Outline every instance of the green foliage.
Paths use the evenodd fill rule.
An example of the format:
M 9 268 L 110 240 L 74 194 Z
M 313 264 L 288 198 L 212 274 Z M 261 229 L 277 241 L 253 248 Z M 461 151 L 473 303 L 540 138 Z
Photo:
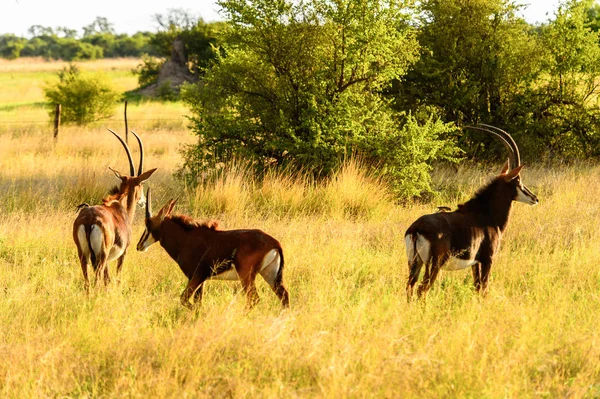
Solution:
M 169 9 L 166 14 L 158 14 L 153 17 L 159 26 L 159 30 L 154 34 L 150 40 L 150 44 L 154 49 L 157 55 L 167 58 L 171 57 L 172 45 L 175 39 L 179 39 L 183 42 L 190 66 L 190 72 L 197 74 L 202 74 L 204 70 L 215 57 L 216 53 L 216 49 L 220 43 L 219 39 L 220 33 L 224 28 L 224 24 L 220 22 L 205 23 L 201 18 L 195 18 L 186 11 L 182 9 Z
M 542 30 L 541 39 L 543 45 L 547 50 L 547 57 L 543 59 L 544 76 L 532 90 L 531 96 L 539 100 L 533 103 L 535 115 L 541 115 L 541 118 L 525 120 L 526 127 L 536 136 L 543 138 L 543 142 L 538 144 L 548 155 L 566 157 L 579 157 L 600 156 L 600 114 L 598 96 L 598 83 L 600 79 L 600 33 L 589 28 L 586 23 L 587 15 L 593 1 L 579 1 L 569 0 L 561 3 L 555 18 Z
M 102 17 L 97 17 L 92 23 L 88 25 L 83 27 L 84 37 L 94 36 L 99 34 L 103 34 L 114 35 L 115 33 L 113 26 L 113 24 L 109 22 L 106 18 Z
M 27 41 L 14 35 L 10 34 L 6 34 L 4 35 L 0 35 L 0 57 L 10 59 L 15 59 L 19 57 L 24 46 Z
M 88 75 L 81 73 L 76 66 L 72 64 L 58 72 L 59 81 L 54 83 L 48 83 L 44 88 L 44 92 L 48 105 L 49 114 L 53 116 L 55 104 L 62 104 L 61 122 L 65 123 L 74 123 L 82 125 L 108 117 L 113 114 L 115 103 L 119 99 L 119 94 L 114 91 L 103 77 L 99 75 Z
M 160 100 L 165 101 L 177 101 L 179 98 L 178 94 L 173 89 L 169 81 L 162 82 L 157 88 L 155 96 Z
M 526 24 L 518 14 L 520 6 L 501 0 L 475 0 L 467 2 L 460 0 L 429 0 L 422 3 L 418 37 L 423 49 L 421 57 L 402 82 L 398 82 L 392 91 L 398 108 L 404 110 L 436 109 L 444 121 L 460 125 L 481 122 L 500 126 L 512 132 L 524 151 L 525 158 L 598 156 L 600 125 L 597 100 L 597 83 L 600 77 L 600 59 L 599 36 L 588 26 L 593 10 L 591 1 L 571 0 L 562 2 L 554 20 L 535 29 Z M 497 159 L 506 152 L 493 138 L 465 133 L 459 141 L 470 157 Z
M 467 2 L 460 0 L 428 0 L 421 4 L 420 28 L 418 38 L 423 50 L 420 59 L 409 72 L 405 80 L 396 85 L 397 106 L 401 109 L 418 110 L 422 108 L 436 108 L 445 121 L 461 124 L 480 121 L 503 126 L 506 114 L 510 114 L 514 95 L 534 84 L 539 74 L 540 59 L 536 56 L 541 51 L 531 29 L 518 15 L 519 7 L 501 0 L 475 0 Z M 495 157 L 504 149 L 492 139 L 482 138 L 480 134 L 472 138 L 467 134 L 460 141 L 471 155 L 483 143 L 497 151 L 485 152 Z
M 144 87 L 150 84 L 155 83 L 158 79 L 160 69 L 165 61 L 145 54 L 142 57 L 142 63 L 137 66 L 132 72 L 136 75 L 138 79 L 138 83 L 140 87 Z
M 76 60 L 89 60 L 103 57 L 103 51 L 101 47 L 72 38 L 59 38 L 57 35 L 34 37 L 26 43 L 20 53 L 20 56 L 28 56 L 32 57 L 39 56 L 49 59 L 61 59 L 69 61 Z
M 259 170 L 274 165 L 288 165 L 310 171 L 317 176 L 328 176 L 351 154 L 357 154 L 370 163 L 379 166 L 383 174 L 394 179 L 399 195 L 416 195 L 429 189 L 426 163 L 436 158 L 455 153 L 447 140 L 429 144 L 450 128 L 431 121 L 419 130 L 412 116 L 405 117 L 392 109 L 381 93 L 393 79 L 400 78 L 415 59 L 417 46 L 401 5 L 393 1 L 379 2 L 369 0 L 310 4 L 285 2 L 228 0 L 220 2 L 231 28 L 225 32 L 225 57 L 217 53 L 217 60 L 200 83 L 183 87 L 182 96 L 192 109 L 193 127 L 198 136 L 198 145 L 187 149 L 185 170 L 193 179 L 205 169 L 234 157 L 253 160 Z M 420 170 L 425 179 L 415 183 L 403 178 L 400 171 L 405 164 Z M 407 143 L 418 137 L 428 148 L 416 149 Z
M 116 34 L 111 24 L 104 18 L 98 17 L 93 23 L 83 28 L 84 32 L 83 38 L 77 38 L 77 31 L 66 27 L 53 28 L 36 25 L 31 26 L 28 31 L 31 36 L 29 40 L 11 35 L 0 36 L 0 57 L 14 59 L 20 56 L 41 57 L 48 59 L 60 59 L 68 61 L 81 60 L 88 60 L 106 57 L 138 57 L 145 53 L 157 55 L 150 44 L 152 34 L 145 32 L 139 32 L 131 37 L 125 34 Z

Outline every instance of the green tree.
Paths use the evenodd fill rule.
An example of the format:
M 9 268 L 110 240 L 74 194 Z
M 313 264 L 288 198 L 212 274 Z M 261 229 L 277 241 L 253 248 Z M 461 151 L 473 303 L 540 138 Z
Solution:
M 184 45 L 187 56 L 190 63 L 190 71 L 195 74 L 201 74 L 208 65 L 215 57 L 214 49 L 219 46 L 219 36 L 224 24 L 220 22 L 205 23 L 201 18 L 196 18 L 187 11 L 182 9 L 170 9 L 164 14 L 157 14 L 153 17 L 158 26 L 158 31 L 154 34 L 150 40 L 150 44 L 155 50 L 155 55 L 166 58 L 171 57 L 172 45 L 175 39 L 181 39 Z
M 522 123 L 532 136 L 542 138 L 538 142 L 539 151 L 547 155 L 567 157 L 600 157 L 600 104 L 598 99 L 600 79 L 600 33 L 591 29 L 587 23 L 588 17 L 593 1 L 570 0 L 561 2 L 554 19 L 542 29 L 541 40 L 548 53 L 543 65 L 544 75 L 532 89 L 530 97 L 538 101 L 529 101 L 528 113 L 521 113 Z
M 62 111 L 61 118 L 63 123 L 73 123 L 81 125 L 112 116 L 119 95 L 115 92 L 101 75 L 85 75 L 73 64 L 58 72 L 58 82 L 48 83 L 44 88 L 44 92 L 48 105 L 48 112 L 52 117 L 55 104 L 62 104 Z
M 198 137 L 198 144 L 187 150 L 185 170 L 191 177 L 219 162 L 238 156 L 253 160 L 258 167 L 289 164 L 313 171 L 316 175 L 327 175 L 336 168 L 344 157 L 356 153 L 378 165 L 380 171 L 398 183 L 411 184 L 410 188 L 398 186 L 398 193 L 406 195 L 415 195 L 428 188 L 428 174 L 420 181 L 401 181 L 402 166 L 409 164 L 427 171 L 427 162 L 438 157 L 453 157 L 452 145 L 438 137 L 452 128 L 432 120 L 423 126 L 418 125 L 414 117 L 394 111 L 381 93 L 393 79 L 399 79 L 416 59 L 417 45 L 402 2 L 365 0 L 293 2 L 282 0 L 224 0 L 219 2 L 227 18 L 229 27 L 224 36 L 224 56 L 220 54 L 201 82 L 184 88 L 184 98 L 192 108 L 194 129 Z M 404 141 L 411 141 L 410 137 L 436 144 L 423 147 L 400 144 Z
M 459 124 L 482 122 L 507 127 L 514 111 L 515 97 L 534 85 L 540 74 L 542 48 L 534 32 L 519 15 L 520 6 L 504 0 L 426 0 L 421 3 L 418 24 L 419 28 L 418 39 L 423 49 L 420 59 L 409 72 L 404 80 L 396 85 L 394 90 L 398 108 L 406 110 L 434 109 L 448 122 L 455 122 Z M 505 149 L 494 140 L 480 135 L 474 136 L 466 132 L 459 141 L 471 156 L 482 148 L 487 149 L 479 155 L 496 157 Z
M 600 31 L 600 4 L 594 3 L 587 11 L 586 22 L 589 28 L 595 32 L 596 32 Z
M 113 24 L 108 21 L 106 17 L 97 17 L 92 23 L 88 25 L 83 27 L 84 37 L 92 36 L 98 34 L 110 34 L 114 35 L 115 33 L 113 26 Z
M 11 34 L 7 34 L 5 35 L 0 35 L 0 57 L 10 59 L 14 59 L 19 58 L 20 55 L 27 42 L 27 40 L 16 36 Z

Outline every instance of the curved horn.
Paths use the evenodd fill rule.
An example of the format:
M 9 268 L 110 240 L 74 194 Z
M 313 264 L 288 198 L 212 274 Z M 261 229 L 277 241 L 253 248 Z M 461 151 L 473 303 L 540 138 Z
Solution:
M 151 195 L 150 186 L 147 190 L 146 197 L 146 218 L 148 219 L 152 217 L 151 202 Z
M 130 171 L 130 176 L 134 177 L 135 175 L 135 170 L 130 150 L 125 142 L 117 133 L 112 130 L 108 128 L 107 128 L 110 132 L 114 134 L 122 144 L 125 149 L 129 161 Z
M 520 159 L 520 155 L 518 147 L 512 136 L 505 131 L 497 127 L 485 124 L 479 123 L 480 126 L 483 126 L 496 131 L 505 135 L 508 142 L 512 145 L 516 160 L 516 164 L 513 166 L 516 167 L 521 165 Z
M 518 152 L 515 152 L 515 150 L 509 141 L 509 140 L 505 135 L 497 131 L 484 128 L 477 126 L 466 125 L 465 128 L 481 131 L 492 134 L 499 138 L 503 145 L 508 149 L 512 159 L 511 160 L 517 167 L 520 163 L 520 160 L 518 156 Z M 512 137 L 510 139 L 512 142 Z
M 140 149 L 140 160 L 138 170 L 138 176 L 142 174 L 143 172 L 144 151 L 143 145 L 140 137 L 132 130 L 131 131 L 131 132 L 136 138 L 138 142 Z

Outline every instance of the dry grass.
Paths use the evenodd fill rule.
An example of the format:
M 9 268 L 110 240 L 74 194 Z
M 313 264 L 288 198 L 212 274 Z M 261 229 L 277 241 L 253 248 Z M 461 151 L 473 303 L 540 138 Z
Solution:
M 468 168 L 435 170 L 435 182 L 442 190 L 441 203 L 400 207 L 392 202 L 384 185 L 351 163 L 330 181 L 317 184 L 305 176 L 274 173 L 261 181 L 252 178 L 239 163 L 231 165 L 223 177 L 194 190 L 186 190 L 170 176 L 180 162 L 178 144 L 192 139 L 187 130 L 159 127 L 141 131 L 147 147 L 147 167 L 160 167 L 151 180 L 156 208 L 170 197 L 180 196 L 179 210 L 202 218 L 219 217 L 224 228 L 261 228 L 282 241 L 286 262 L 284 278 L 291 295 L 291 310 L 281 313 L 275 297 L 262 281 L 258 285 L 262 302 L 248 314 L 244 312 L 244 298 L 234 291 L 235 283 L 208 282 L 201 308 L 191 313 L 177 301 L 186 282 L 180 270 L 159 246 L 143 254 L 130 249 L 120 282 L 85 295 L 71 231 L 76 203 L 97 201 L 115 181 L 107 166 L 127 169 L 122 148 L 105 130 L 98 128 L 67 130 L 54 145 L 45 131 L 32 127 L 27 135 L 0 135 L 0 380 L 0 397 L 336 397 L 600 397 L 600 336 L 596 322 L 600 318 L 599 211 L 596 198 L 600 197 L 599 167 L 587 165 L 549 169 L 525 168 L 524 180 L 542 201 L 536 208 L 517 203 L 503 245 L 493 267 L 489 294 L 484 300 L 473 293 L 469 271 L 441 273 L 425 304 L 405 304 L 404 289 L 407 272 L 402 233 L 415 218 L 439 205 L 451 205 L 466 198 L 497 171 Z M 135 221 L 134 234 L 138 238 L 143 229 L 140 211 Z

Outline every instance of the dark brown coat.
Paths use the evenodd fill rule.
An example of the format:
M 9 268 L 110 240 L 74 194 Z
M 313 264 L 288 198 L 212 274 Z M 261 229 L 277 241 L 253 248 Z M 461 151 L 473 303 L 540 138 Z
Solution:
M 475 289 L 486 292 L 492 262 L 501 242 L 502 235 L 507 226 L 513 201 L 519 201 L 534 205 L 538 203 L 537 197 L 522 184 L 519 174 L 522 166 L 509 171 L 508 161 L 499 176 L 477 192 L 475 196 L 452 212 L 444 212 L 426 215 L 419 218 L 407 229 L 405 237 L 409 269 L 409 276 L 407 286 L 407 298 L 411 300 L 413 288 L 418 280 L 422 266 L 425 265 L 425 274 L 417 292 L 418 296 L 425 294 L 433 284 L 440 269 L 456 270 L 471 266 L 473 274 Z

